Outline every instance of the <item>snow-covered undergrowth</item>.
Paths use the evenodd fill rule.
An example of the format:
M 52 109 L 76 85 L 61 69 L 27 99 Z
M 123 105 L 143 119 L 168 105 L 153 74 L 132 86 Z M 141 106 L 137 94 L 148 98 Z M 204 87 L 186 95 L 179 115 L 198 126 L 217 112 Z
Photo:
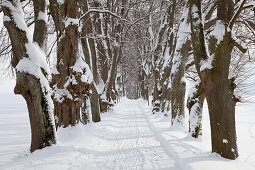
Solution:
M 250 103 L 243 105 L 237 106 L 237 133 L 240 156 L 237 160 L 233 161 L 224 159 L 217 155 L 210 152 L 210 138 L 208 112 L 205 108 L 205 113 L 203 119 L 203 137 L 197 140 L 190 137 L 184 132 L 170 126 L 170 117 L 165 117 L 161 114 L 152 115 L 146 101 L 139 100 L 129 100 L 123 97 L 120 103 L 116 105 L 111 112 L 102 114 L 102 120 L 100 123 L 85 125 L 80 124 L 77 126 L 58 130 L 58 144 L 29 154 L 30 134 L 28 115 L 25 104 L 22 97 L 9 94 L 0 94 L 0 169 L 68 169 L 155 169 L 165 169 L 184 170 L 191 169 L 200 170 L 221 169 L 226 170 L 255 169 L 255 122 L 254 103 Z

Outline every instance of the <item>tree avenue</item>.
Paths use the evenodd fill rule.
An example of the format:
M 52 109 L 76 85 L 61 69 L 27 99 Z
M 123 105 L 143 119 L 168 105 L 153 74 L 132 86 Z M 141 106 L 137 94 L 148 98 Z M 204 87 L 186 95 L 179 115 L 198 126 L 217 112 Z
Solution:
M 171 118 L 169 125 L 184 128 L 187 121 L 190 136 L 197 138 L 203 134 L 202 127 L 203 106 L 206 99 L 208 107 L 210 120 L 212 151 L 228 159 L 236 159 L 238 155 L 235 116 L 235 107 L 237 102 L 244 102 L 245 88 L 254 72 L 255 22 L 255 4 L 253 0 L 154 0 L 142 1 L 121 0 L 117 1 L 109 0 L 49 0 L 1 0 L 0 4 L 4 25 L 1 31 L 1 43 L 0 50 L 2 59 L 8 59 L 16 79 L 14 93 L 22 95 L 26 101 L 29 114 L 31 130 L 31 152 L 56 144 L 56 130 L 81 123 L 100 122 L 102 113 L 109 111 L 123 96 L 133 99 L 142 98 L 152 105 L 151 114 L 163 113 Z M 184 114 L 186 106 L 189 114 Z

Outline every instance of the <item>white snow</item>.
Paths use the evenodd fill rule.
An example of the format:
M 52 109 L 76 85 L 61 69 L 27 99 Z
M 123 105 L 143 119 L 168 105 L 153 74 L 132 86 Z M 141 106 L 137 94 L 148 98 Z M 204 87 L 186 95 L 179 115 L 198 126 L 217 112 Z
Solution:
M 1 94 L 0 97 L 0 165 L 0 169 L 45 169 L 49 170 L 58 169 L 123 169 L 151 169 L 198 170 L 204 169 L 209 170 L 221 169 L 228 170 L 238 170 L 242 169 L 249 170 L 255 169 L 255 116 L 253 113 L 254 103 L 243 105 L 237 107 L 237 133 L 240 158 L 234 161 L 224 159 L 218 155 L 210 152 L 210 137 L 208 113 L 206 108 L 203 120 L 203 137 L 199 139 L 193 139 L 182 131 L 170 127 L 170 116 L 166 117 L 161 114 L 152 115 L 146 101 L 122 98 L 120 103 L 116 105 L 111 112 L 102 114 L 102 120 L 100 123 L 84 125 L 80 124 L 75 127 L 69 127 L 65 129 L 60 128 L 58 131 L 58 144 L 29 154 L 30 134 L 29 121 L 25 103 L 22 97 L 9 94 Z
M 66 29 L 69 25 L 75 25 L 79 26 L 79 19 L 75 18 L 67 18 L 67 20 L 65 21 L 65 25 Z
M 3 17 L 3 22 L 7 22 L 11 21 L 10 17 L 6 16 Z
M 223 139 L 223 143 L 226 144 L 228 143 L 228 140 L 227 139 Z M 232 147 L 232 149 L 233 149 L 233 148 Z
M 104 82 L 100 79 L 99 83 L 96 85 L 95 83 L 95 86 L 97 90 L 98 93 L 101 94 L 103 93 L 105 85 Z
M 80 57 L 76 60 L 76 61 L 75 65 L 72 68 L 75 72 L 83 74 L 81 76 L 81 81 L 85 83 L 89 83 L 88 84 L 92 83 L 93 79 L 93 74 L 92 74 L 90 69 L 87 63 Z
M 172 63 L 173 63 L 171 71 L 171 75 L 172 73 L 173 75 L 178 71 L 180 66 L 183 61 L 183 56 L 181 54 L 181 50 L 183 46 L 190 38 L 190 32 L 191 34 L 190 26 L 188 22 L 188 13 L 189 11 L 187 3 L 183 9 L 182 16 L 179 24 L 179 28 L 176 37 L 177 35 L 178 40 L 176 44 L 174 55 Z
M 27 35 L 29 41 L 32 41 L 33 33 L 34 32 L 29 29 L 31 28 L 28 28 L 26 23 L 25 22 L 24 18 L 24 14 L 21 3 L 20 1 L 14 1 L 13 5 L 10 1 L 1 1 L 1 5 L 9 8 L 11 12 L 12 18 L 16 25 L 19 29 L 25 31 Z M 6 20 L 4 20 L 9 22 L 11 19 L 11 18 L 4 16 L 5 19 L 8 19 Z
M 200 62 L 201 68 L 200 66 L 200 71 L 202 71 L 208 69 L 212 69 L 213 68 L 212 63 L 214 59 L 214 55 L 210 56 L 207 60 L 203 60 Z
M 24 31 L 27 31 L 27 26 L 24 20 L 24 14 L 23 12 L 21 3 L 18 1 L 17 1 L 14 3 L 18 6 L 14 6 L 11 2 L 7 1 L 3 1 L 1 5 L 8 7 L 12 12 L 11 12 L 13 19 L 15 23 L 18 28 Z M 16 12 L 13 12 L 14 11 Z
M 63 5 L 65 2 L 65 0 L 57 0 L 57 1 L 59 5 Z
M 66 96 L 67 98 L 72 100 L 73 98 L 69 91 L 66 89 L 60 89 L 56 87 L 58 86 L 54 86 L 53 89 L 54 99 L 60 103 L 62 103 L 64 100 Z
M 222 40 L 223 42 L 223 40 L 225 33 L 225 26 L 224 24 L 221 20 L 217 20 L 217 21 L 213 30 L 210 34 L 210 36 L 214 37 L 215 38 L 216 38 L 217 42 L 218 46 Z
M 44 69 L 44 71 L 48 74 L 50 74 L 50 70 L 46 60 L 46 55 L 43 50 L 39 47 L 37 43 L 32 42 L 28 42 L 25 46 L 27 51 L 28 57 L 29 55 L 29 60 L 31 60 L 31 61 L 34 65 Z M 33 72 L 30 73 L 33 74 Z
M 192 107 L 190 113 L 189 122 L 190 120 L 190 130 L 193 134 L 195 132 L 195 128 L 199 125 L 199 118 L 197 114 L 197 111 L 199 107 L 199 103 L 195 103 Z
M 54 66 L 52 70 L 52 74 L 56 75 L 59 74 L 60 74 L 56 67 Z
M 44 12 L 40 11 L 38 15 L 38 18 L 36 19 L 41 20 L 47 21 L 47 16 L 46 11 Z

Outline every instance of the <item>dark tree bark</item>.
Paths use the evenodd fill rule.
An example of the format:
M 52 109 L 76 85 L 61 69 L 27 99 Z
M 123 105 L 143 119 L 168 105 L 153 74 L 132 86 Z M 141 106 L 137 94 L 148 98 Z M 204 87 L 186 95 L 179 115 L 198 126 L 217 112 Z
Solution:
M 42 49 L 46 50 L 47 36 L 47 29 L 46 18 L 41 18 L 47 16 L 46 5 L 46 1 L 44 0 L 33 0 L 34 10 L 35 23 L 34 26 L 35 26 L 34 30 L 33 41 L 38 43 L 38 44 Z M 43 16 L 44 15 L 46 16 Z
M 85 60 L 88 65 L 89 63 L 90 69 L 91 69 L 93 74 L 94 82 L 92 85 L 92 94 L 90 95 L 90 99 L 92 118 L 93 122 L 98 122 L 101 120 L 100 117 L 100 105 L 99 100 L 100 102 L 100 97 L 96 88 L 96 86 L 99 82 L 98 65 L 96 48 L 95 44 L 95 40 L 92 38 L 84 38 L 87 37 L 90 35 L 94 35 L 93 26 L 92 22 L 89 15 L 88 15 L 83 18 L 82 32 L 81 35 L 83 38 L 81 39 L 82 49 L 83 47 L 83 52 L 85 56 Z M 87 0 L 85 0 L 82 5 L 83 5 L 83 12 L 86 13 L 89 9 Z M 98 18 L 94 18 L 95 20 Z
M 82 79 L 84 72 L 88 71 L 89 68 L 79 68 L 83 71 L 80 72 L 73 69 L 77 61 L 82 63 L 78 63 L 84 65 L 85 65 L 85 61 L 82 60 L 78 53 L 78 44 L 80 36 L 78 30 L 80 11 L 78 1 L 66 0 L 63 4 L 59 4 L 56 0 L 52 0 L 50 3 L 50 9 L 55 25 L 56 30 L 59 38 L 57 50 L 57 64 L 56 68 L 58 73 L 53 75 L 52 83 L 54 88 L 54 101 L 55 109 L 54 113 L 57 118 L 56 122 L 57 126 L 61 126 L 66 127 L 70 125 L 73 126 L 80 121 L 80 101 L 83 96 L 86 95 L 91 87 L 90 82 L 84 82 Z
M 105 22 L 104 19 L 104 14 L 96 13 L 95 12 L 93 19 L 95 30 L 96 35 L 100 35 L 102 37 L 95 40 L 98 52 L 98 56 L 100 65 L 100 76 L 105 84 L 108 78 L 109 67 L 108 64 L 109 57 L 107 53 L 106 38 L 108 33 L 106 32 L 104 32 L 104 26 L 103 22 Z M 96 1 L 93 2 L 93 7 L 98 8 L 102 7 L 103 5 Z
M 157 64 L 160 60 L 160 56 L 162 53 L 162 42 L 164 38 L 163 36 L 164 36 L 165 31 L 167 28 L 167 24 L 163 23 L 162 22 L 161 30 L 160 28 L 158 35 L 158 40 L 155 48 L 153 52 L 154 64 L 153 72 L 154 80 L 153 97 L 153 114 L 160 111 L 160 103 L 162 95 L 162 88 L 160 85 L 160 77 L 161 65 Z
M 186 83 L 184 79 L 185 69 L 185 65 L 188 58 L 191 46 L 191 41 L 189 40 L 187 40 L 182 46 L 179 52 L 177 52 L 180 57 L 177 65 L 179 66 L 174 68 L 178 69 L 171 75 L 171 104 L 172 120 L 172 124 L 176 121 L 182 123 L 182 121 L 185 116 L 184 107 L 185 109 L 185 99 Z M 179 40 L 182 41 L 184 40 Z
M 110 103 L 116 100 L 117 96 L 118 95 L 115 87 L 115 83 L 117 76 L 117 71 L 118 65 L 120 61 L 122 54 L 122 39 L 123 23 L 122 23 L 118 20 L 117 19 L 116 23 L 112 23 L 113 28 L 112 29 L 113 32 L 111 33 L 113 34 L 115 39 L 115 43 L 113 44 L 113 48 L 111 53 L 109 53 L 109 56 L 112 56 L 112 62 L 110 71 L 108 79 L 106 83 L 105 91 L 106 95 L 106 100 Z M 126 7 L 127 2 L 126 0 L 122 0 L 121 3 L 121 5 L 119 11 L 119 16 L 124 17 L 126 10 L 125 5 Z M 107 50 L 110 51 L 111 48 Z M 110 47 L 110 46 L 111 45 L 107 46 Z
M 166 91 L 166 86 L 164 86 L 165 81 L 162 80 L 162 74 L 165 70 L 162 69 L 162 60 L 161 56 L 165 54 L 166 45 L 164 37 L 169 35 L 166 35 L 167 30 L 171 29 L 171 26 L 173 26 L 174 8 L 176 4 L 173 0 L 173 4 L 168 7 L 166 13 L 161 22 L 159 31 L 158 31 L 156 43 L 153 48 L 153 61 L 154 65 L 153 72 L 154 79 L 153 100 L 153 113 L 157 112 L 162 111 L 164 110 L 162 106 L 162 101 L 164 101 L 166 97 L 165 93 Z M 168 78 L 168 75 L 163 76 Z
M 43 84 L 42 85 L 42 81 L 47 80 L 46 78 L 47 74 L 45 69 L 35 64 L 37 63 L 30 62 L 30 67 L 36 69 L 34 73 L 24 70 L 22 63 L 27 60 L 31 57 L 36 58 L 40 61 L 40 54 L 37 56 L 31 56 L 28 54 L 28 50 L 34 50 L 29 48 L 37 48 L 29 38 L 26 31 L 27 27 L 25 24 L 22 28 L 17 26 L 16 22 L 21 22 L 15 20 L 13 13 L 23 16 L 23 12 L 21 8 L 21 1 L 13 1 L 11 0 L 9 1 L 2 2 L 2 8 L 5 16 L 11 19 L 4 22 L 4 26 L 7 28 L 11 41 L 12 46 L 13 56 L 11 63 L 16 71 L 16 85 L 14 91 L 15 94 L 19 94 L 23 96 L 26 101 L 28 109 L 30 121 L 31 131 L 31 144 L 30 151 L 32 152 L 38 149 L 41 149 L 45 147 L 56 143 L 56 135 L 55 131 L 53 114 L 51 106 L 52 101 L 49 94 L 49 83 Z M 46 41 L 46 25 L 45 20 L 38 20 L 38 12 L 45 12 L 46 5 L 45 1 L 34 1 L 35 23 L 35 32 L 39 32 L 34 34 L 34 41 L 38 43 L 42 47 Z M 39 25 L 43 26 L 38 30 Z M 36 35 L 41 34 L 40 38 Z M 38 77 L 39 74 L 42 77 Z
M 149 96 L 148 95 L 148 89 L 147 76 L 145 72 L 144 68 L 141 68 L 139 72 L 139 73 L 138 77 L 139 76 L 138 80 L 140 81 L 139 83 L 140 93 L 141 97 L 145 100 L 148 100 Z
M 234 93 L 233 82 L 228 79 L 230 62 L 231 58 L 231 53 L 234 46 L 231 36 L 231 30 L 227 29 L 229 21 L 233 12 L 233 1 L 229 0 L 217 0 L 217 17 L 218 23 L 224 26 L 225 32 L 221 41 L 212 35 L 209 40 L 210 53 L 214 56 L 211 69 L 201 69 L 200 62 L 208 59 L 205 46 L 204 29 L 202 23 L 201 4 L 201 0 L 190 0 L 190 14 L 192 34 L 192 40 L 194 55 L 195 65 L 203 86 L 205 90 L 205 94 L 208 104 L 211 128 L 212 152 L 215 152 L 228 159 L 235 159 L 238 157 L 238 153 L 236 141 L 235 112 Z M 220 27 L 216 23 L 216 27 Z
M 171 77 L 170 72 L 171 74 L 172 65 L 172 61 L 175 49 L 175 38 L 174 23 L 176 19 L 175 17 L 176 15 L 176 0 L 173 0 L 171 5 L 168 8 L 168 33 L 167 35 L 169 36 L 165 45 L 164 56 L 168 55 L 171 57 L 170 58 L 167 65 L 161 70 L 162 74 L 160 82 L 160 86 L 162 87 L 161 107 L 161 111 L 165 113 L 165 115 L 167 115 L 170 109 L 171 94 L 171 90 L 169 87 Z M 166 62 L 168 61 L 163 61 Z
M 92 88 L 92 94 L 90 98 L 91 107 L 92 119 L 93 122 L 99 122 L 101 121 L 100 112 L 100 97 L 94 84 L 93 83 L 91 90 Z

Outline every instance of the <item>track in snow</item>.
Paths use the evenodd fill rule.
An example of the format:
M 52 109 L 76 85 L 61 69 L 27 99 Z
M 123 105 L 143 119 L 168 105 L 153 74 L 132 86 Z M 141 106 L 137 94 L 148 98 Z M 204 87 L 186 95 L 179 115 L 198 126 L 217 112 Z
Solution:
M 138 101 L 129 100 L 124 98 L 120 103 L 115 106 L 112 112 L 103 114 L 101 123 L 86 125 L 88 126 L 79 125 L 73 128 L 59 129 L 58 134 L 59 144 L 30 154 L 26 149 L 28 150 L 29 142 L 24 150 L 25 154 L 20 152 L 13 156 L 12 159 L 3 164 L 0 163 L 0 169 L 82 169 L 133 169 L 179 169 L 179 166 L 167 152 L 165 152 L 166 148 L 162 147 L 155 133 L 151 129 L 141 108 Z
M 112 119 L 117 120 L 118 123 L 114 126 L 117 130 L 118 128 L 117 132 L 112 132 L 112 134 L 107 136 L 114 136 L 113 143 L 115 146 L 113 150 L 117 151 L 115 155 L 115 164 L 113 169 L 172 169 L 170 168 L 176 169 L 176 163 L 165 151 L 166 149 L 162 147 L 156 136 L 152 131 L 140 106 L 139 105 L 138 101 L 124 100 L 113 109 L 120 114 L 111 115 Z
M 234 161 L 228 161 L 216 156 L 212 156 L 209 150 L 205 150 L 205 148 L 201 147 L 201 142 L 186 137 L 186 134 L 178 131 L 173 131 L 169 129 L 169 121 L 160 115 L 152 115 L 149 108 L 145 103 L 135 100 L 129 100 L 124 98 L 108 113 L 102 113 L 102 122 L 89 124 L 85 126 L 79 123 L 76 127 L 60 128 L 58 131 L 58 144 L 30 154 L 28 150 L 30 137 L 24 134 L 29 134 L 29 124 L 28 120 L 24 121 L 27 111 L 22 109 L 16 110 L 11 116 L 7 111 L 2 120 L 2 131 L 0 128 L 0 133 L 5 134 L 5 140 L 0 140 L 2 152 L 0 155 L 0 169 L 21 169 L 54 170 L 58 169 L 83 170 L 105 170 L 109 169 L 124 170 L 148 169 L 152 170 L 157 169 L 179 170 L 222 169 L 226 170 L 249 169 L 242 162 Z M 13 136 L 9 134 L 11 129 L 8 125 L 8 121 L 16 121 L 9 126 L 13 126 Z M 253 160 L 253 155 L 249 155 L 246 161 Z M 251 124 L 249 132 L 251 133 L 254 126 Z M 13 119 L 13 117 L 17 118 L 21 116 L 21 119 Z M 18 143 L 20 139 L 25 141 Z M 24 116 L 21 112 L 25 112 Z

